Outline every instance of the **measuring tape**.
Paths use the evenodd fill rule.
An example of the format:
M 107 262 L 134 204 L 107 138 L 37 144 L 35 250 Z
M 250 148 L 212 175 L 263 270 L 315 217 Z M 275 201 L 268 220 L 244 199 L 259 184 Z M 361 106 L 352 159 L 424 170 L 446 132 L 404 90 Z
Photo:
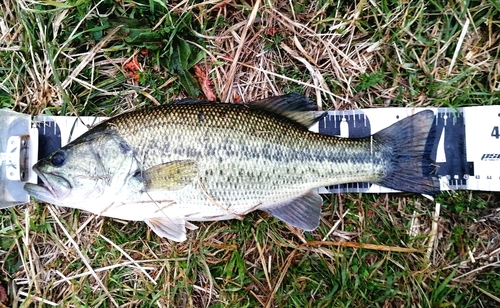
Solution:
M 343 111 L 328 111 L 309 130 L 322 134 L 350 138 L 360 138 L 367 137 L 406 117 L 423 110 L 433 110 L 435 114 L 434 129 L 434 141 L 428 144 L 431 149 L 431 156 L 436 163 L 436 170 L 440 178 L 441 190 L 454 190 L 458 189 L 492 191 L 500 191 L 500 106 L 479 106 L 453 109 L 449 108 L 386 108 Z M 31 170 L 31 166 L 35 163 L 76 138 L 105 118 L 88 117 L 44 116 L 32 118 L 28 116 L 0 110 L 0 194 L 0 208 L 30 201 L 29 197 L 22 188 L 25 181 L 36 182 L 36 177 Z M 348 183 L 318 189 L 319 193 L 384 193 L 397 191 L 369 183 Z M 17 126 L 27 126 L 20 129 L 11 130 L 13 123 Z

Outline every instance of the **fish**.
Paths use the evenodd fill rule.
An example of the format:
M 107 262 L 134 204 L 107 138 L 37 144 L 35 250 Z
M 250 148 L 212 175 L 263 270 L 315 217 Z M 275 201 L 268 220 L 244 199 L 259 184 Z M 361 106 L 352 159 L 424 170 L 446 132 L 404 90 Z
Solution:
M 261 210 L 294 227 L 307 231 L 313 231 L 319 226 L 323 201 L 316 188 L 351 182 L 370 182 L 401 191 L 420 194 L 436 194 L 439 190 L 439 182 L 434 174 L 435 164 L 426 145 L 431 140 L 434 115 L 432 110 L 425 110 L 405 118 L 367 138 L 353 139 L 329 136 L 311 132 L 308 128 L 323 115 L 309 99 L 297 92 L 246 103 L 222 103 L 191 99 L 183 99 L 159 106 L 126 112 L 100 123 L 76 139 L 36 163 L 32 168 L 41 180 L 39 184 L 27 183 L 23 188 L 35 199 L 58 206 L 81 209 L 97 215 L 132 221 L 144 221 L 158 236 L 179 242 L 187 239 L 187 229 L 198 229 L 192 222 L 238 219 L 255 210 Z

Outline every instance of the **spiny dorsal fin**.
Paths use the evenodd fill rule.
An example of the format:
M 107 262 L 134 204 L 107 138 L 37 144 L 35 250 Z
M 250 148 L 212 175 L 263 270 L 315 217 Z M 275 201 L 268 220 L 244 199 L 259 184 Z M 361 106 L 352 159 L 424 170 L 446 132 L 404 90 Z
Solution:
M 317 122 L 324 113 L 325 112 L 317 111 L 317 106 L 310 100 L 301 94 L 295 93 L 291 93 L 283 95 L 271 97 L 247 103 L 250 106 L 254 106 L 288 118 L 293 121 L 308 127 Z
M 171 102 L 170 104 L 177 105 L 187 105 L 191 104 L 210 103 L 218 103 L 216 102 L 209 101 L 205 100 L 202 100 L 190 98 L 185 98 L 181 99 L 178 99 Z
M 324 112 L 320 111 L 317 111 L 317 106 L 309 99 L 302 95 L 297 93 L 290 93 L 285 95 L 275 96 L 246 103 L 245 105 L 263 110 L 283 116 L 293 121 L 308 127 L 317 122 Z M 178 105 L 199 104 L 239 104 L 237 103 L 221 103 L 204 100 L 201 100 L 189 98 L 182 99 L 173 101 L 172 104 Z
M 248 105 L 257 106 L 273 111 L 277 113 L 299 111 L 317 111 L 317 106 L 310 100 L 306 97 L 300 94 L 296 93 L 289 93 L 283 95 L 270 97 L 263 99 L 247 103 Z

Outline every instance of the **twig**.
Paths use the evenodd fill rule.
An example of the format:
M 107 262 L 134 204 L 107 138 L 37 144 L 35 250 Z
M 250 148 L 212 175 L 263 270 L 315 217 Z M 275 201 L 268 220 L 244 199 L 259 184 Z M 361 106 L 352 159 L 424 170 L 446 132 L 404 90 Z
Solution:
M 447 75 L 449 76 L 451 73 L 459 53 L 469 26 L 470 22 L 469 18 L 466 18 L 466 20 L 461 32 L 461 34 L 457 43 L 457 45 L 455 49 L 453 57 L 450 64 L 448 68 Z
M 431 229 L 429 236 L 429 240 L 428 247 L 426 255 L 427 260 L 430 260 L 431 258 L 432 253 L 437 243 L 437 237 L 436 237 L 438 230 L 438 224 L 440 213 L 440 203 L 436 203 L 435 210 L 432 220 Z
M 372 244 L 353 242 L 347 242 L 325 241 L 312 241 L 307 243 L 306 243 L 299 246 L 300 248 L 304 248 L 310 246 L 319 246 L 326 245 L 335 246 L 348 247 L 360 249 L 365 249 L 383 251 L 395 252 L 408 253 L 414 253 L 416 252 L 421 253 L 422 251 L 418 249 L 412 248 L 399 247 L 382 245 Z
M 325 236 L 322 240 L 322 241 L 326 241 L 329 237 L 338 227 L 340 223 L 341 223 L 343 218 L 349 213 L 349 209 L 348 209 L 343 213 L 342 218 L 342 219 L 338 219 L 336 222 Z
M 35 295 L 32 295 L 26 292 L 22 291 L 18 291 L 18 295 L 21 295 L 31 299 L 34 300 L 38 301 L 51 306 L 59 306 L 60 304 L 50 301 Z
M 295 254 L 296 254 L 298 250 L 293 250 L 286 259 L 284 267 L 280 270 L 281 273 L 275 286 L 271 293 L 266 305 L 266 308 L 268 308 L 272 307 L 272 305 L 275 294 L 277 294 L 279 288 L 283 280 L 286 275 L 288 270 L 292 263 L 295 258 Z

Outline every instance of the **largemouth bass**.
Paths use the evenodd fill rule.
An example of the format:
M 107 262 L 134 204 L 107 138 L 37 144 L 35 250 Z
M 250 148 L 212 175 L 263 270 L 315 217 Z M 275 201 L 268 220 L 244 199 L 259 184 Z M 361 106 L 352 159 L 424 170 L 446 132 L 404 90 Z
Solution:
M 128 112 L 102 122 L 72 142 L 36 163 L 33 168 L 43 182 L 42 184 L 26 184 L 25 189 L 36 199 L 57 205 L 85 210 L 99 215 L 134 221 L 145 221 L 157 235 L 177 241 L 186 240 L 186 229 L 196 229 L 190 221 L 208 221 L 239 218 L 254 210 L 262 210 L 295 227 L 310 231 L 319 226 L 322 199 L 315 189 L 319 187 L 352 182 L 371 182 L 402 191 L 430 194 L 438 191 L 438 182 L 431 174 L 435 167 L 426 146 L 434 117 L 433 111 L 424 111 L 402 120 L 368 138 L 360 139 L 346 139 L 309 132 L 308 127 L 318 120 L 317 113 L 309 112 L 317 108 L 309 100 L 299 94 L 289 94 L 245 104 L 217 103 L 188 99 L 153 108 Z

